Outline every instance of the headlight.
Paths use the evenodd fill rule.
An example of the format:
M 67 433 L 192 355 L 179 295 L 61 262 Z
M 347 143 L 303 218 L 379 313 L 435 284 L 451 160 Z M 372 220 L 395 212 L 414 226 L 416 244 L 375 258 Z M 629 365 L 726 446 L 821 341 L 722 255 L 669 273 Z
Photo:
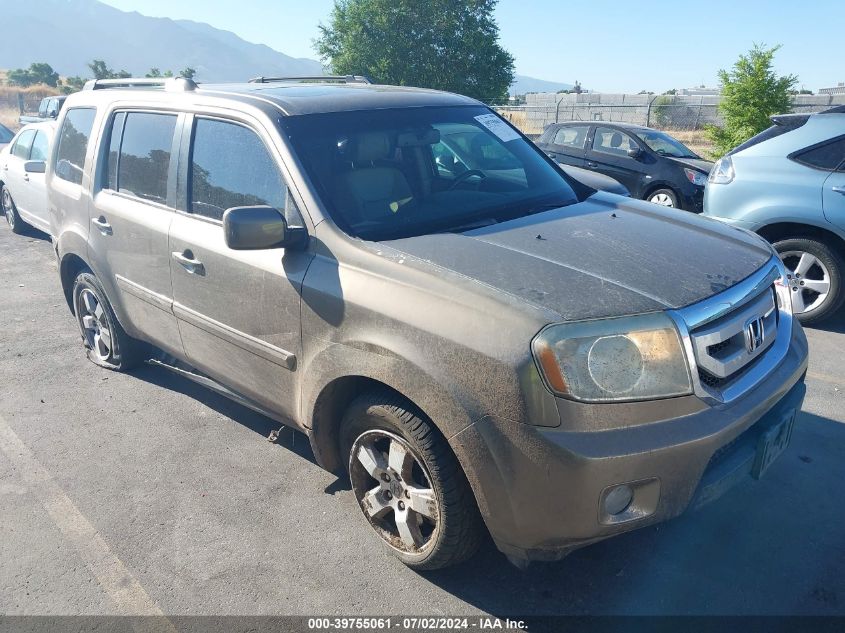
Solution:
M 733 181 L 735 175 L 735 171 L 730 156 L 725 156 L 717 161 L 711 171 L 708 178 L 708 182 L 712 184 L 727 184 Z
M 707 174 L 688 168 L 684 168 L 684 171 L 687 178 L 694 185 L 703 187 L 706 185 L 708 177 Z
M 534 340 L 532 346 L 534 357 L 549 388 L 556 394 L 577 400 L 592 402 L 609 402 L 673 397 L 693 393 L 688 366 L 679 335 L 672 320 L 664 313 L 653 313 L 631 317 L 586 321 L 551 325 L 542 330 Z

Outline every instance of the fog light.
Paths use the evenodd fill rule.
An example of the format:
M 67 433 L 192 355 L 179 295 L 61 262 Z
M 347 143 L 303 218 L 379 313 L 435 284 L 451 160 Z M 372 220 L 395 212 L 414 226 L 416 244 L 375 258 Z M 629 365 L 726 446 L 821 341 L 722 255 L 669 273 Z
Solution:
M 629 506 L 633 498 L 633 491 L 631 487 L 623 484 L 615 487 L 606 494 L 604 501 L 604 508 L 608 515 L 618 515 L 625 511 Z

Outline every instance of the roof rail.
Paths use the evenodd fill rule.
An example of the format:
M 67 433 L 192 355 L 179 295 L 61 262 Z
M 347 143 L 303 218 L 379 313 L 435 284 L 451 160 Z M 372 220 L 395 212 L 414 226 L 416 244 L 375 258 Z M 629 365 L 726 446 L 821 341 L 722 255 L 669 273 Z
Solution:
M 169 78 L 123 78 L 90 80 L 85 83 L 83 90 L 117 89 L 124 88 L 134 89 L 143 88 L 163 89 L 167 91 L 176 92 L 187 92 L 197 90 L 197 84 L 191 79 L 183 77 L 171 77 Z
M 293 82 L 306 83 L 349 83 L 372 84 L 372 81 L 367 76 L 351 75 L 323 75 L 319 76 L 302 76 L 280 77 L 268 77 L 260 76 L 249 79 L 249 83 Z
M 822 111 L 821 110 L 820 114 L 845 114 L 845 105 L 838 105 Z

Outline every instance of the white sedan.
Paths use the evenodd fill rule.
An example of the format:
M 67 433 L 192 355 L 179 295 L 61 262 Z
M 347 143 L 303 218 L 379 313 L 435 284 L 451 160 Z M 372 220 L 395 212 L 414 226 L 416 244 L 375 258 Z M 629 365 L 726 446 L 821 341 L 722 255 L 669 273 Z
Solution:
M 24 233 L 28 225 L 50 234 L 50 229 L 45 178 L 46 163 L 55 131 L 55 121 L 50 121 L 24 126 L 7 146 L 0 151 L 0 198 L 7 222 L 15 233 Z

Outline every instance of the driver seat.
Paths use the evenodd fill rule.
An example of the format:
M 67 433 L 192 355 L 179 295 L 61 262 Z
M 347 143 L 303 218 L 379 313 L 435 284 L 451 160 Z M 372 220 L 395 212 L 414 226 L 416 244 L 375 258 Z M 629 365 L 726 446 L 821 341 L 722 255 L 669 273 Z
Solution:
M 394 214 L 413 200 L 413 193 L 403 172 L 394 166 L 377 165 L 377 161 L 385 161 L 392 157 L 390 138 L 387 132 L 369 132 L 360 134 L 356 137 L 352 154 L 352 168 L 339 175 L 336 191 L 336 204 L 347 213 L 350 220 L 357 221 L 373 220 Z

